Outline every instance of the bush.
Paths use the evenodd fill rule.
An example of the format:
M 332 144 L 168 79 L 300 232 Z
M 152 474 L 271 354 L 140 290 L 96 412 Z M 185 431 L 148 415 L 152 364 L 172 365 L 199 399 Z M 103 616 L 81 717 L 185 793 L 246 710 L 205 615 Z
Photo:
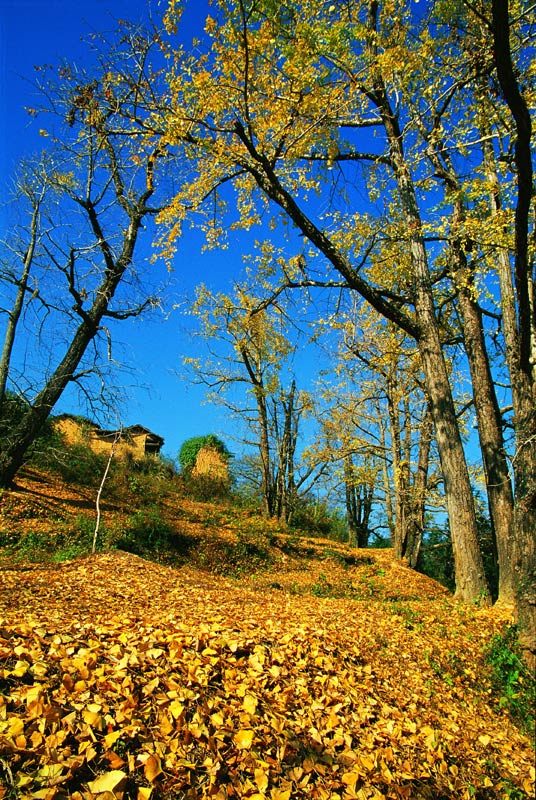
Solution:
M 422 572 L 445 586 L 451 591 L 455 591 L 455 576 L 453 550 L 448 529 L 437 526 L 429 529 L 425 534 L 419 560 L 419 567 Z
M 21 395 L 17 395 L 8 391 L 5 395 L 2 405 L 0 420 L 0 436 L 8 438 L 10 430 L 16 427 L 22 420 L 25 414 L 28 410 L 30 406 L 27 400 Z
M 182 486 L 186 495 L 191 499 L 198 502 L 222 501 L 227 500 L 231 497 L 231 492 L 227 482 L 209 475 L 184 475 L 182 481 Z
M 31 562 L 49 560 L 54 550 L 55 543 L 50 534 L 46 532 L 27 530 L 19 539 L 16 545 L 15 550 L 16 558 Z
M 29 530 L 18 537 L 11 545 L 10 549 L 15 559 L 33 562 L 59 562 L 90 554 L 91 550 L 95 521 L 90 517 L 83 515 L 78 515 L 74 522 L 59 520 L 53 530 L 40 531 Z
M 328 538 L 335 541 L 344 542 L 348 541 L 348 535 L 345 520 L 338 511 L 330 509 L 325 502 L 306 497 L 298 499 L 290 521 L 290 527 L 299 534 Z
M 230 577 L 239 578 L 252 575 L 256 572 L 269 568 L 272 562 L 268 546 L 269 542 L 265 534 L 250 528 L 247 533 L 237 529 L 237 541 L 231 544 L 226 542 L 223 549 L 224 562 L 217 571 Z
M 157 506 L 151 506 L 132 514 L 129 518 L 125 529 L 112 543 L 115 548 L 124 550 L 139 555 L 146 553 L 152 554 L 158 551 L 173 549 L 174 532 L 170 525 L 163 519 Z
M 46 467 L 50 466 L 51 453 L 62 448 L 62 437 L 54 428 L 52 421 L 49 417 L 45 422 L 35 440 L 28 449 L 25 456 L 25 461 L 29 462 L 38 467 Z M 2 405 L 0 420 L 0 439 L 8 442 L 12 431 L 20 425 L 31 406 L 24 397 L 7 392 Z
M 503 633 L 494 637 L 485 654 L 486 660 L 491 669 L 490 677 L 493 691 L 501 707 L 506 707 L 514 721 L 530 734 L 534 735 L 535 727 L 536 679 L 529 671 L 523 659 L 519 642 L 516 626 L 508 626 Z
M 166 493 L 177 490 L 178 478 L 172 460 L 156 459 L 150 455 L 142 460 L 136 460 L 130 457 L 112 462 L 109 476 L 106 487 L 107 495 L 120 499 L 130 495 L 148 505 L 153 505 L 159 502 Z
M 421 551 L 419 568 L 423 573 L 436 580 L 451 590 L 455 591 L 455 570 L 452 544 L 448 527 L 443 528 L 439 527 L 430 528 L 425 534 Z M 477 509 L 478 537 L 480 550 L 482 555 L 486 579 L 491 592 L 492 599 L 497 600 L 499 575 L 495 544 L 492 535 L 490 521 L 481 511 Z
M 97 488 L 101 482 L 108 460 L 108 455 L 95 453 L 85 444 L 74 444 L 69 446 L 63 445 L 60 451 L 54 453 L 54 468 L 64 481 L 88 487 Z M 47 465 L 51 467 L 50 458 Z

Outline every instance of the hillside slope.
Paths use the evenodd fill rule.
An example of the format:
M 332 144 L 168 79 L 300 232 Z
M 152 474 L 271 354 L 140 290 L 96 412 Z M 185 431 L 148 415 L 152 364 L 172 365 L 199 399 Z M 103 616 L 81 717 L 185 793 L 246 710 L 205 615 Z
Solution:
M 529 740 L 513 725 L 492 694 L 482 652 L 504 623 L 498 612 L 458 605 L 439 585 L 394 561 L 388 551 L 353 551 L 323 540 L 296 540 L 272 530 L 269 545 L 263 550 L 257 538 L 247 539 L 248 516 L 239 519 L 237 532 L 216 505 L 185 503 L 175 509 L 177 532 L 187 544 L 177 566 L 158 564 L 120 550 L 53 564 L 2 561 L 0 576 L 0 798 L 94 798 L 219 798 L 287 800 L 291 798 L 530 798 L 534 790 L 533 752 Z M 29 483 L 24 491 L 4 495 L 3 534 L 29 497 L 36 502 Z M 38 503 L 54 502 L 56 516 L 65 524 L 67 496 L 61 503 L 43 478 Z M 120 509 L 107 508 L 108 524 Z M 225 575 L 225 555 L 235 560 Z M 79 513 L 84 497 L 77 494 L 75 507 Z

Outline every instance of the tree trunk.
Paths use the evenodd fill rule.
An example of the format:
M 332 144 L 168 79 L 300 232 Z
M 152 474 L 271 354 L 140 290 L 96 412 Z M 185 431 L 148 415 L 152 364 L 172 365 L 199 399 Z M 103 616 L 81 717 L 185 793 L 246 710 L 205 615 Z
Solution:
M 294 464 L 297 441 L 297 430 L 295 404 L 296 390 L 296 384 L 293 379 L 289 393 L 282 393 L 280 402 L 283 414 L 283 430 L 281 434 L 276 434 L 278 453 L 277 497 L 276 499 L 277 517 L 289 523 L 294 506 L 296 488 L 294 474 Z M 278 409 L 274 407 L 274 413 L 277 419 Z
M 407 525 L 407 535 L 405 553 L 409 566 L 415 569 L 420 565 L 420 553 L 425 523 L 425 509 L 428 481 L 429 456 L 433 433 L 433 423 L 430 409 L 427 405 L 420 424 L 419 441 L 419 452 L 416 472 L 413 478 L 411 490 L 411 500 L 409 517 Z
M 402 454 L 402 441 L 399 411 L 397 399 L 396 374 L 390 374 L 387 380 L 386 392 L 391 435 L 391 450 L 395 501 L 394 520 L 392 536 L 393 547 L 395 558 L 400 559 L 404 556 L 406 537 L 406 507 L 408 496 L 408 474 L 409 464 L 404 462 Z
M 478 529 L 471 485 L 444 358 L 435 321 L 432 317 L 432 310 L 429 306 L 426 313 L 422 308 L 419 316 L 421 320 L 429 319 L 423 325 L 423 336 L 418 342 L 423 364 L 443 476 L 455 565 L 456 587 L 456 596 L 467 602 L 479 601 L 489 605 L 490 599 L 478 542 Z
M 461 314 L 464 342 L 469 365 L 486 485 L 493 537 L 496 545 L 499 569 L 499 603 L 506 605 L 514 605 L 514 578 L 512 556 L 512 533 L 514 501 L 509 469 L 503 442 L 502 423 L 486 347 L 481 312 L 472 295 L 473 287 L 472 274 L 468 267 L 466 257 L 459 239 L 455 236 L 450 244 L 454 267 L 454 278 L 458 291 L 458 301 Z M 463 218 L 463 210 L 458 208 L 457 219 L 454 224 L 454 229 Z
M 417 341 L 422 361 L 427 393 L 433 419 L 444 482 L 456 573 L 456 596 L 465 601 L 489 604 L 490 598 L 478 543 L 478 529 L 470 479 L 456 414 L 436 316 L 430 275 L 415 187 L 404 155 L 403 136 L 397 117 L 390 104 L 381 74 L 375 65 L 372 70 L 373 92 L 371 96 L 379 112 L 390 147 L 390 157 L 399 194 L 401 211 L 406 224 L 414 284 L 415 314 L 418 325 Z M 377 64 L 376 53 L 378 3 L 371 0 L 368 26 L 371 34 L 370 45 L 371 64 Z
M 514 304 L 517 311 L 517 331 L 515 352 L 509 352 L 512 386 L 516 448 L 514 460 L 515 496 L 513 557 L 515 573 L 516 610 L 521 642 L 528 663 L 534 667 L 536 660 L 536 351 L 536 313 L 532 272 L 530 267 L 528 246 L 529 220 L 533 198 L 533 173 L 531 144 L 532 124 L 528 105 L 520 89 L 512 58 L 509 33 L 510 27 L 508 0 L 492 0 L 493 44 L 495 65 L 504 98 L 515 122 L 515 155 L 517 194 L 515 211 Z
M 391 481 L 389 477 L 387 458 L 384 456 L 381 461 L 382 465 L 382 480 L 384 488 L 385 498 L 385 506 L 388 529 L 392 539 L 394 536 L 394 519 Z M 380 433 L 380 444 L 382 452 L 386 454 L 386 445 L 385 432 L 383 424 L 383 417 L 377 404 L 377 414 Z
M 38 232 L 40 198 L 35 201 L 30 224 L 30 240 L 29 245 L 24 256 L 22 273 L 17 281 L 17 292 L 13 306 L 7 315 L 7 322 L 2 353 L 0 360 L 0 419 L 2 412 L 2 407 L 5 397 L 11 359 L 17 326 L 22 313 L 31 268 L 36 247 Z
M 257 408 L 259 431 L 259 440 L 258 444 L 261 466 L 261 500 L 263 517 L 270 518 L 275 514 L 275 492 L 274 479 L 272 472 L 268 412 L 265 391 L 262 374 L 250 353 L 245 345 L 240 345 L 239 351 L 253 389 Z
M 258 410 L 260 431 L 259 446 L 261 462 L 261 486 L 262 508 L 263 516 L 270 519 L 274 514 L 274 490 L 271 463 L 271 457 L 268 426 L 268 417 L 266 405 L 266 400 L 263 388 L 256 387 L 255 392 Z
M 358 547 L 357 511 L 356 496 L 355 491 L 353 473 L 353 464 L 351 456 L 347 455 L 344 459 L 345 501 L 349 543 L 350 547 Z
M 499 603 L 513 606 L 514 598 L 512 551 L 512 533 L 514 501 L 509 469 L 503 439 L 502 421 L 489 361 L 480 307 L 475 300 L 474 271 L 467 258 L 466 249 L 472 250 L 472 245 L 463 235 L 463 226 L 466 220 L 466 213 L 462 200 L 463 192 L 447 148 L 443 144 L 436 131 L 432 134 L 420 125 L 421 132 L 427 144 L 427 153 L 436 175 L 443 180 L 447 193 L 453 197 L 453 206 L 450 242 L 450 260 L 452 279 L 456 289 L 465 349 L 468 361 L 483 464 L 493 540 L 499 567 Z
M 481 312 L 463 288 L 458 297 L 463 320 L 463 335 L 471 374 L 472 386 L 486 485 L 493 537 L 496 544 L 499 570 L 499 587 L 498 602 L 505 605 L 514 605 L 514 578 L 512 558 L 512 533 L 514 502 L 508 464 L 504 448 L 501 419 L 486 351 L 482 326 Z
M 344 460 L 344 467 L 346 506 L 349 540 L 350 547 L 367 548 L 370 532 L 369 525 L 374 495 L 374 487 L 363 481 L 357 484 L 352 457 L 349 453 Z
M 134 246 L 140 219 L 133 234 L 128 248 L 130 255 L 119 261 L 113 273 L 106 275 L 96 296 L 91 311 L 85 314 L 64 357 L 32 404 L 0 453 L 0 486 L 6 487 L 10 486 L 17 472 L 23 463 L 28 447 L 32 444 L 67 385 L 76 378 L 76 371 L 90 343 L 97 334 L 100 322 L 130 261 Z

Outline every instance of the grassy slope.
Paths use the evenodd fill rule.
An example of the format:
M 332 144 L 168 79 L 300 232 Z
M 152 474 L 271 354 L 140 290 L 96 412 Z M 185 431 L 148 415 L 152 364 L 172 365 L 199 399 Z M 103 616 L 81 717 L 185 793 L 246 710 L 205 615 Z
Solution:
M 161 513 L 173 526 L 180 545 L 176 565 L 158 564 L 118 551 L 56 564 L 32 564 L 3 557 L 0 574 L 0 798 L 221 798 L 421 798 L 532 798 L 534 776 L 532 747 L 493 699 L 481 653 L 504 622 L 499 612 L 459 606 L 440 585 L 394 561 L 388 550 L 354 551 L 319 539 L 295 540 L 272 528 L 267 545 L 256 517 L 169 496 L 161 498 Z M 50 476 L 29 472 L 16 492 L 3 494 L 0 524 L 5 540 L 16 533 L 65 531 L 79 513 L 92 514 L 94 491 L 61 488 Z M 133 510 L 131 498 L 127 507 L 105 506 L 104 520 L 109 529 L 118 529 Z

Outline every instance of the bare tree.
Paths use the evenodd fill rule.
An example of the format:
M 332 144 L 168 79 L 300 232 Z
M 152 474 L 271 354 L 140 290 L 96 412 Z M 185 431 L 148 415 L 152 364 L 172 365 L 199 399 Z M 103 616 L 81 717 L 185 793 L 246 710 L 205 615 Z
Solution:
M 14 291 L 11 304 L 6 296 L 7 305 L 0 310 L 6 317 L 4 340 L 0 361 L 0 420 L 7 389 L 10 368 L 17 329 L 28 297 L 28 292 L 32 293 L 29 284 L 31 271 L 42 234 L 41 213 L 48 186 L 46 162 L 42 161 L 36 165 L 23 165 L 20 174 L 16 180 L 16 199 L 27 201 L 29 218 L 25 232 L 26 236 L 21 249 L 18 245 L 18 237 L 3 242 L 5 257 L 0 274 L 0 281 L 7 288 L 12 287 Z
M 0 485 L 9 486 L 48 415 L 68 385 L 85 380 L 102 360 L 101 351 L 104 346 L 104 359 L 111 357 L 112 325 L 137 315 L 157 304 L 155 297 L 139 291 L 140 281 L 135 255 L 140 233 L 165 203 L 161 192 L 157 192 L 156 177 L 170 157 L 159 131 L 152 129 L 150 116 L 158 89 L 159 73 L 151 68 L 151 54 L 155 46 L 154 39 L 126 29 L 121 45 L 110 49 L 89 76 L 76 69 L 62 66 L 56 79 L 45 72 L 40 82 L 54 128 L 47 132 L 53 144 L 46 175 L 39 176 L 30 198 L 33 211 L 27 233 L 28 240 L 22 271 L 17 279 L 17 298 L 8 316 L 5 352 L 6 372 L 16 324 L 27 298 L 27 277 L 30 266 L 38 261 L 47 270 L 47 284 L 39 288 L 42 315 L 32 336 L 32 346 L 38 354 L 43 380 L 18 425 L 9 430 L 0 453 Z M 40 198 L 45 187 L 55 193 L 46 228 L 39 225 Z M 46 352 L 44 331 L 48 331 L 52 347 Z

